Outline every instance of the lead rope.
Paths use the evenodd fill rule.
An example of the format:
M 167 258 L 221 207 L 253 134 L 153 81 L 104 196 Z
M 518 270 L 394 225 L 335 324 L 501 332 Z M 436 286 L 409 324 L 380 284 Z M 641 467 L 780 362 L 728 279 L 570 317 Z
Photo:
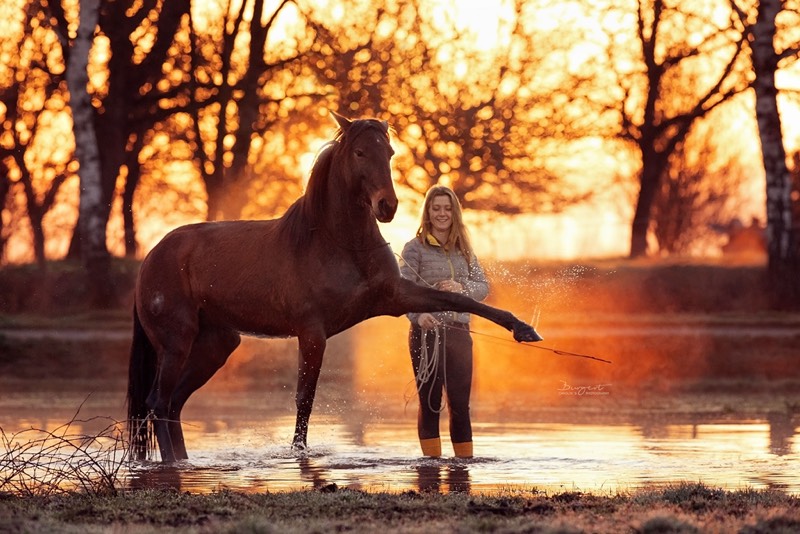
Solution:
M 421 397 L 421 389 L 424 384 L 435 379 L 438 373 L 439 360 L 442 359 L 443 384 L 446 389 L 447 382 L 446 359 L 446 326 L 432 328 L 434 339 L 434 348 L 431 355 L 429 354 L 427 341 L 428 339 L 429 330 L 421 328 L 422 336 L 421 343 L 420 364 L 415 377 L 418 397 Z M 431 396 L 433 392 L 433 387 L 431 387 L 428 393 L 427 403 L 430 410 L 436 413 L 443 413 L 446 400 L 446 395 L 442 395 L 442 401 L 439 408 L 434 408 L 431 400 Z M 426 281 L 421 276 L 414 268 L 410 266 L 400 254 L 394 254 L 417 275 L 418 279 L 431 288 L 435 287 Z M 442 354 L 440 354 L 440 345 L 442 348 Z
M 447 360 L 445 354 L 440 354 L 440 336 L 444 336 L 444 340 L 441 345 L 443 348 L 446 342 L 446 330 L 442 328 L 440 333 L 440 327 L 435 327 L 432 331 L 434 338 L 434 348 L 430 355 L 428 351 L 428 335 L 430 331 L 422 328 L 422 332 L 420 362 L 416 375 L 416 380 L 418 395 L 421 398 L 422 389 L 423 385 L 427 383 L 435 380 L 438 373 L 439 359 L 443 358 L 442 362 L 443 372 L 443 382 L 446 388 L 446 375 L 447 377 L 446 364 Z M 432 404 L 431 396 L 434 388 L 430 387 L 428 394 L 427 402 L 430 410 L 436 413 L 442 413 L 444 410 L 444 402 L 440 403 L 439 408 L 435 408 Z M 445 400 L 444 394 L 441 400 Z

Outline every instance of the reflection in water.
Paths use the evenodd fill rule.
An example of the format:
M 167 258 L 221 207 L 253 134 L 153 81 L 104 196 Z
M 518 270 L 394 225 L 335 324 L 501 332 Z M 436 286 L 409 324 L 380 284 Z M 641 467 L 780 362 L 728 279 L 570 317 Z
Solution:
M 325 487 L 331 487 L 331 483 L 328 482 L 328 475 L 324 469 L 316 465 L 312 459 L 306 456 L 299 457 L 297 462 L 299 467 L 301 478 L 303 480 L 310 483 L 314 489 L 319 489 Z M 332 488 L 336 487 L 334 482 Z
M 181 476 L 182 472 L 181 466 L 161 465 L 155 464 L 147 467 L 142 466 L 136 469 L 132 469 L 129 474 L 128 484 L 131 489 L 169 489 L 182 490 Z
M 437 460 L 429 460 L 416 466 L 417 478 L 417 487 L 420 492 L 465 493 L 470 493 L 471 490 L 469 468 L 465 463 L 443 463 Z
M 441 476 L 441 466 L 426 463 L 416 467 L 418 483 L 417 483 L 419 491 L 424 492 L 440 492 Z
M 797 430 L 797 426 L 791 413 L 770 411 L 767 415 L 767 419 L 770 429 L 769 433 L 770 437 L 770 451 L 774 454 L 781 456 L 790 454 L 792 440 Z

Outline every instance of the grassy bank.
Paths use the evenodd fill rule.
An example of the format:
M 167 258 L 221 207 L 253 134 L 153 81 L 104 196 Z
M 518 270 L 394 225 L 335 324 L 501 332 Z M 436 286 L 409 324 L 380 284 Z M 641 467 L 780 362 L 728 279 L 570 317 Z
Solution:
M 548 495 L 532 490 L 525 495 L 513 494 L 493 496 L 407 492 L 403 494 L 371 493 L 328 487 L 320 491 L 256 494 L 222 491 L 206 495 L 195 495 L 171 491 L 143 490 L 108 496 L 90 496 L 75 494 L 46 498 L 21 498 L 0 494 L 0 532 L 7 532 L 264 532 L 465 532 L 686 532 L 796 532 L 800 530 L 800 499 L 772 490 L 747 490 L 730 492 L 695 484 L 685 484 L 622 494 L 599 496 L 570 492 Z

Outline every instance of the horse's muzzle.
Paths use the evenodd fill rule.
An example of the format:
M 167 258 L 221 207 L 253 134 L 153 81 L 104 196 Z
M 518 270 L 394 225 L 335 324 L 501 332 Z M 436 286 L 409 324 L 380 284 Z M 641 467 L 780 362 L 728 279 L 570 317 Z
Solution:
M 383 197 L 374 202 L 373 203 L 373 211 L 378 221 L 385 223 L 392 221 L 397 210 L 398 205 L 398 201 L 396 197 L 388 198 Z

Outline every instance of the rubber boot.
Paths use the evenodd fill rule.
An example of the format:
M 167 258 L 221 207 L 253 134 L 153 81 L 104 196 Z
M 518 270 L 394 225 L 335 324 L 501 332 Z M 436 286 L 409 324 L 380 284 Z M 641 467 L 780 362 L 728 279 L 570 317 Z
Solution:
M 453 447 L 454 451 L 456 457 L 463 458 L 473 458 L 473 442 L 471 442 L 453 443 Z
M 431 457 L 441 457 L 441 437 L 435 437 L 437 438 L 420 439 L 420 443 L 423 455 Z

